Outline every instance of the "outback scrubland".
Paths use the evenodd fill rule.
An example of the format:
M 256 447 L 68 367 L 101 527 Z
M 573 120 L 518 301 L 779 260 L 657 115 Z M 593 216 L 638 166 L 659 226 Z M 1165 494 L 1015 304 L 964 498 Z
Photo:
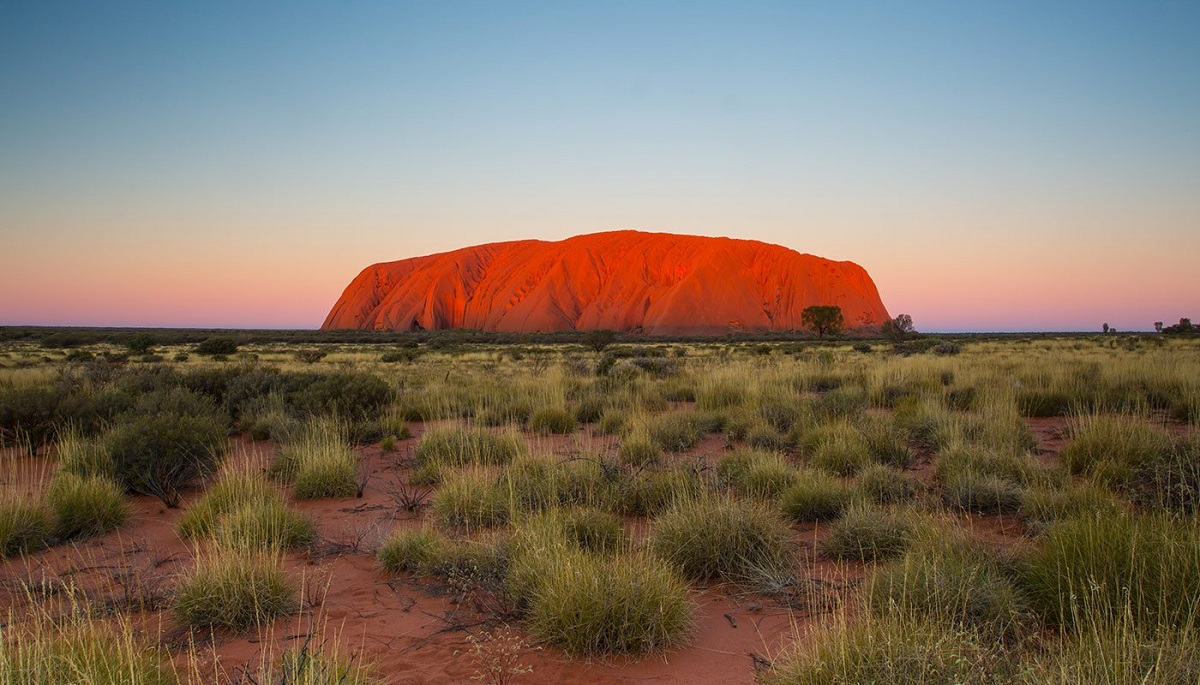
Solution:
M 94 342 L 58 351 L 27 340 L 7 340 L 0 350 L 0 557 L 0 683 L 268 683 L 573 682 L 954 683 L 1200 683 L 1200 339 L 1162 335 L 834 342 L 679 342 L 584 340 L 546 344 L 465 343 L 435 336 L 371 342 Z

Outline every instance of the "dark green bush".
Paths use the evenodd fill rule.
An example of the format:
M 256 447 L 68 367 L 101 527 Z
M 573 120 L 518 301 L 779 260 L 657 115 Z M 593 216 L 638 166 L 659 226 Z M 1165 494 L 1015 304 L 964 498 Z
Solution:
M 228 419 L 203 398 L 185 390 L 177 390 L 142 398 L 137 405 L 148 413 L 140 413 L 137 409 L 125 415 L 103 438 L 104 447 L 111 457 L 116 481 L 129 491 L 158 497 L 171 508 L 178 504 L 180 490 L 213 471 L 225 449 Z M 149 409 L 157 405 L 161 411 Z
M 236 354 L 238 350 L 238 343 L 231 338 L 222 336 L 214 336 L 208 338 L 196 346 L 195 351 L 198 354 L 209 356 L 227 355 Z

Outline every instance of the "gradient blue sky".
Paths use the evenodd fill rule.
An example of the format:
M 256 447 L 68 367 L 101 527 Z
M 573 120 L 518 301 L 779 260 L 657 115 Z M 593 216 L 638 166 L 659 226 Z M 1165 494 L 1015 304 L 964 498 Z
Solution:
M 0 324 L 316 327 L 349 280 L 368 264 L 488 242 L 627 228 L 756 239 L 864 265 L 891 313 L 909 312 L 921 330 L 1097 330 L 1104 321 L 1126 331 L 1200 314 L 1200 3 L 955 2 L 594 2 L 446 2 L 425 3 L 107 3 L 5 2 L 0 17 Z

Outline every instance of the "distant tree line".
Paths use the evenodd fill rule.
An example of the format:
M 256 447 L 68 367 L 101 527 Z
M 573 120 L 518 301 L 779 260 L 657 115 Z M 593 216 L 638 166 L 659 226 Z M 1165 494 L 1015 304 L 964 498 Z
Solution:
M 1178 324 L 1168 326 L 1164 326 L 1162 322 L 1155 322 L 1155 330 L 1160 333 L 1178 335 L 1193 335 L 1200 334 L 1200 326 L 1193 325 L 1190 318 L 1181 318 Z

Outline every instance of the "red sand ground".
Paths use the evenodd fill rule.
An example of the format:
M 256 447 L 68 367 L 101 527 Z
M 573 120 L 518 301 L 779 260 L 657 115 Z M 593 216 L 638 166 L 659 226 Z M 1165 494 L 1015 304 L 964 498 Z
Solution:
M 587 234 L 558 242 L 529 240 L 487 244 L 434 255 L 371 265 L 351 282 L 328 314 L 322 329 L 472 329 L 509 332 L 541 332 L 606 329 L 662 335 L 717 335 L 735 331 L 785 331 L 802 329 L 801 312 L 810 305 L 840 305 L 847 326 L 878 325 L 888 316 L 872 279 L 862 267 L 849 261 L 837 262 L 756 241 L 626 231 Z
M 261 633 L 188 636 L 161 604 L 178 575 L 191 567 L 192 551 L 173 530 L 183 509 L 166 509 L 156 498 L 132 497 L 133 519 L 122 529 L 72 546 L 60 546 L 0 564 L 0 606 L 22 606 L 29 581 L 44 588 L 43 578 L 70 581 L 117 605 L 132 597 L 158 597 L 161 605 L 139 614 L 138 624 L 178 649 L 195 640 L 207 666 L 233 676 L 260 663 L 265 655 L 301 643 L 316 623 L 318 637 L 372 664 L 394 684 L 468 682 L 479 667 L 467 637 L 489 626 L 488 596 L 458 597 L 444 586 L 407 575 L 391 576 L 380 569 L 370 551 L 394 526 L 420 524 L 396 505 L 391 495 L 407 477 L 406 458 L 423 430 L 415 423 L 415 436 L 389 455 L 373 446 L 359 449 L 371 476 L 362 498 L 295 503 L 318 524 L 320 539 L 312 548 L 287 555 L 287 567 L 313 600 L 299 616 L 283 618 Z M 517 678 L 518 683 L 754 683 L 755 667 L 777 656 L 794 637 L 809 630 L 825 610 L 820 607 L 787 607 L 788 601 L 749 595 L 727 585 L 695 589 L 695 632 L 687 646 L 640 659 L 582 660 L 570 658 L 553 648 L 528 648 L 520 660 L 534 670 Z M 800 575 L 831 599 L 846 592 L 865 574 L 862 564 L 823 562 L 815 551 L 823 532 L 821 525 L 795 526 L 801 559 Z M 961 522 L 985 540 L 1006 545 L 1018 543 L 1026 531 L 1016 519 L 964 515 Z M 1061 446 L 1061 419 L 1031 421 L 1045 458 L 1054 458 Z M 269 444 L 238 440 L 231 454 L 247 459 L 264 459 L 273 448 Z M 569 452 L 576 437 L 532 441 L 541 452 Z M 718 457 L 724 445 L 721 437 L 711 436 L 690 454 Z M 608 437 L 588 437 L 590 447 L 604 444 Z M 5 461 L 23 460 L 10 450 Z M 34 469 L 9 470 L 28 476 Z

